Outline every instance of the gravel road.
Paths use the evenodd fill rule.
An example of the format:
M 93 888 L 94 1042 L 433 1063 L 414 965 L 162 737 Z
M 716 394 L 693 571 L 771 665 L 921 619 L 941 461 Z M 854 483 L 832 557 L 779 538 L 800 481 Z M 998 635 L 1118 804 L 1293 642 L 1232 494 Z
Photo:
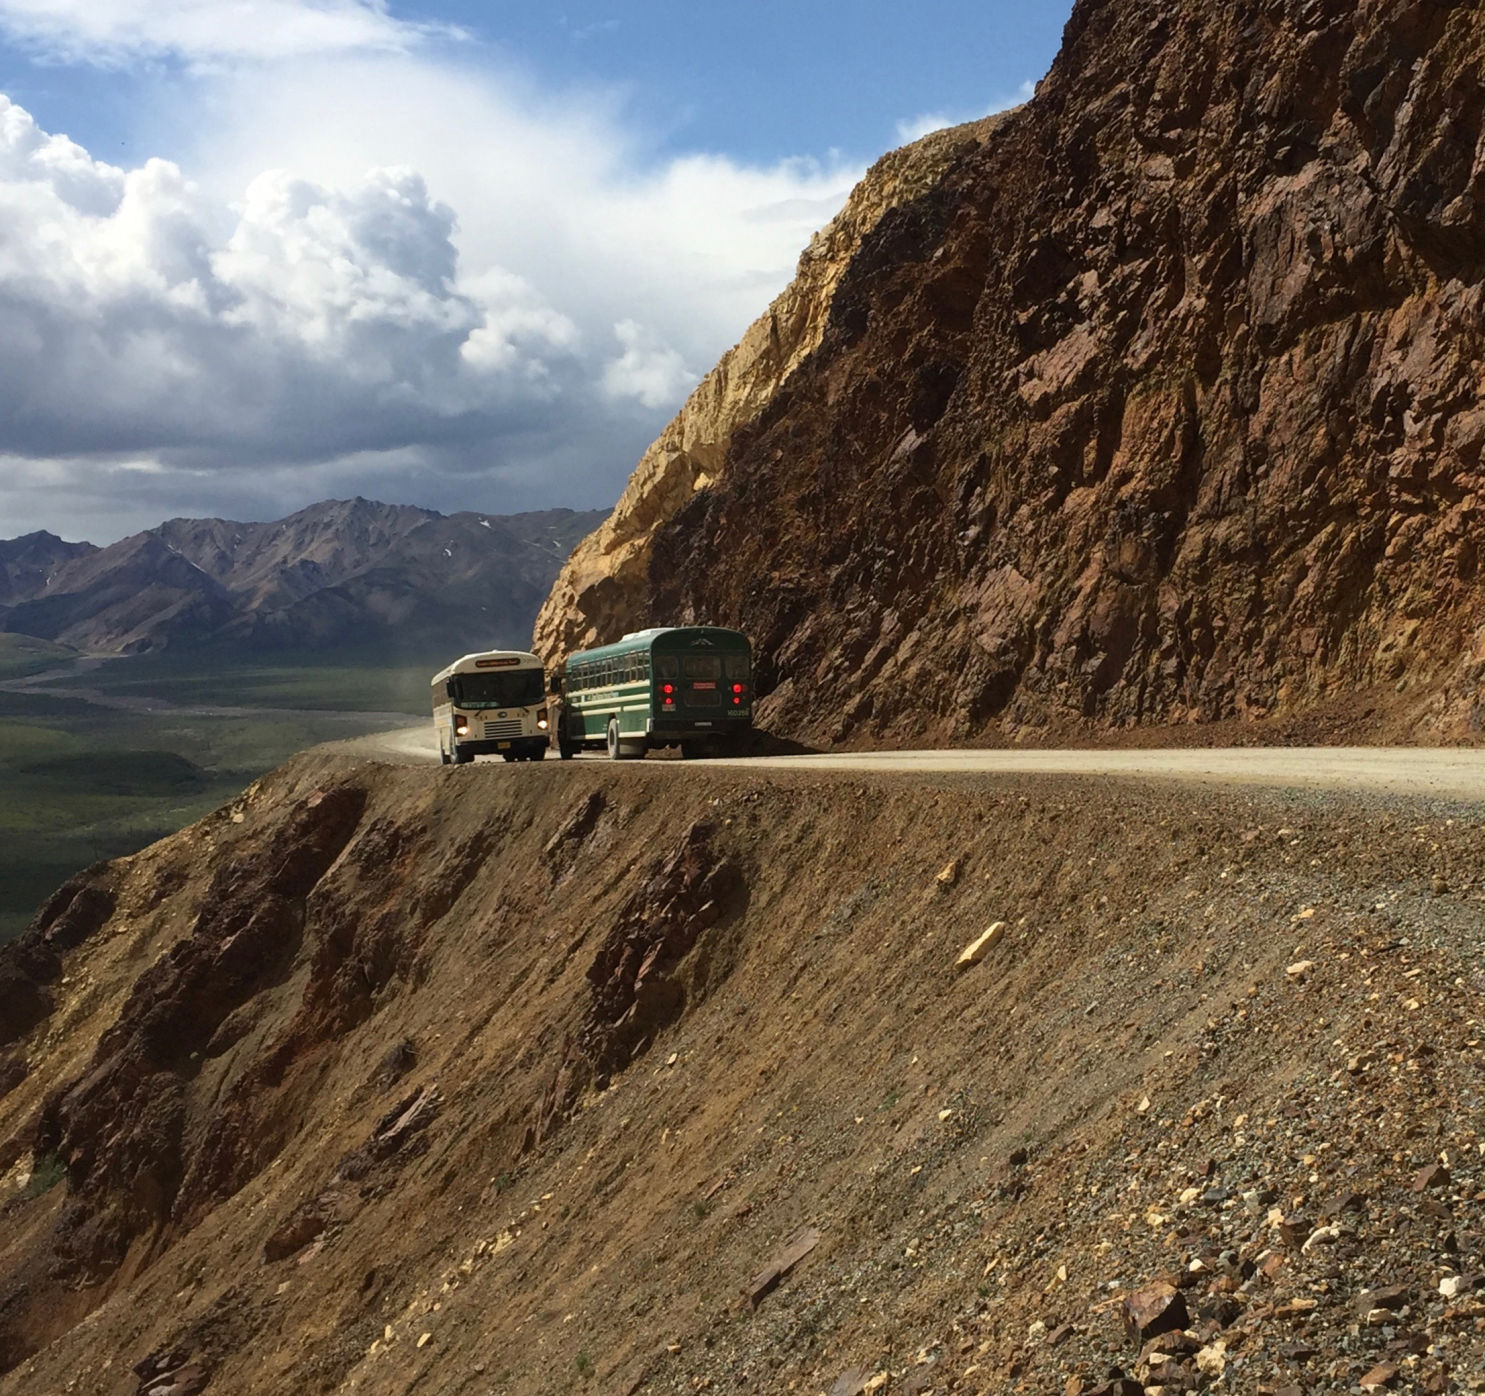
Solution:
M 964 750 L 861 752 L 803 756 L 770 756 L 686 763 L 687 769 L 698 765 L 763 769 L 924 773 L 1106 775 L 1239 785 L 1365 791 L 1471 802 L 1485 801 L 1485 751 L 1453 748 L 1357 748 L 1330 747 L 1124 750 Z M 422 725 L 354 739 L 341 745 L 371 758 L 407 763 L 437 762 L 438 756 L 430 728 Z M 597 753 L 577 758 L 587 761 L 606 759 Z

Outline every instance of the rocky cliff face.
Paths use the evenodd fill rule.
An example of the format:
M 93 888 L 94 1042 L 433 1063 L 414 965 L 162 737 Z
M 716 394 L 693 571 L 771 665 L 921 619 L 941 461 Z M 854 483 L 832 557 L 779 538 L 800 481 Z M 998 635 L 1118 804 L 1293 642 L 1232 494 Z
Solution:
M 1485 136 L 1485 17 L 1478 2 L 1301 0 L 1209 6 L 1175 0 L 1080 0 L 1055 67 L 1030 103 L 977 137 L 947 144 L 920 183 L 862 231 L 825 284 L 795 283 L 823 330 L 760 397 L 740 397 L 712 432 L 716 457 L 681 490 L 653 488 L 643 466 L 607 530 L 577 554 L 547 604 L 537 634 L 549 652 L 639 624 L 703 618 L 748 629 L 760 651 L 770 725 L 817 741 L 909 737 L 950 741 L 1094 727 L 1331 716 L 1350 733 L 1467 735 L 1482 722 L 1475 695 L 1485 664 L 1479 545 L 1485 494 Z
M 609 642 L 649 612 L 655 536 L 700 492 L 711 489 L 728 468 L 735 437 L 775 400 L 784 384 L 821 344 L 838 284 L 860 253 L 864 240 L 890 210 L 927 194 L 962 153 L 990 138 L 1002 118 L 991 118 L 931 135 L 878 161 L 832 223 L 817 234 L 800 258 L 796 278 L 691 395 L 678 416 L 642 458 L 615 509 L 601 527 L 576 547 L 541 612 L 534 631 L 537 652 L 557 657 L 589 644 Z

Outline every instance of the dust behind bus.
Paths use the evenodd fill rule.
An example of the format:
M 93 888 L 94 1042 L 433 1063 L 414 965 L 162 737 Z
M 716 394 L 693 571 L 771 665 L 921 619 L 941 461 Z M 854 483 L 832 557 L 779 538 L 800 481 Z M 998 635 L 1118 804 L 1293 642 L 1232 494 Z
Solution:
M 433 718 L 443 764 L 465 764 L 481 754 L 500 754 L 506 761 L 541 760 L 548 749 L 548 717 L 541 661 L 530 652 L 494 651 L 466 655 L 432 677 Z

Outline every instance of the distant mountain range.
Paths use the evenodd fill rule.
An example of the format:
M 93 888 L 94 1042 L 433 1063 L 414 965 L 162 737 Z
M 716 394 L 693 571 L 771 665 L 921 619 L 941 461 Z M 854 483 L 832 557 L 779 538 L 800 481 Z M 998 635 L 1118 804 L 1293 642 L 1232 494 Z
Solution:
M 452 515 L 358 499 L 322 502 L 271 524 L 177 519 L 102 548 L 40 532 L 0 542 L 0 630 L 38 637 L 91 653 L 137 654 L 171 647 L 222 644 L 246 650 L 319 650 L 395 640 L 407 649 L 526 647 L 537 610 L 574 545 L 603 521 L 604 511 L 553 510 L 506 516 L 470 513 Z

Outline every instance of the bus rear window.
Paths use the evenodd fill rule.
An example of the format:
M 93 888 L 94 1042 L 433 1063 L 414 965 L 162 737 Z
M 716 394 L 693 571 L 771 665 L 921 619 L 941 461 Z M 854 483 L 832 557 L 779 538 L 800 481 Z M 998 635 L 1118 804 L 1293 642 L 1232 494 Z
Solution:
M 726 677 L 732 681 L 748 681 L 750 667 L 748 654 L 731 654 L 726 657 Z
M 675 679 L 679 677 L 679 667 L 678 658 L 673 655 L 655 655 L 654 660 L 655 672 L 657 677 L 661 679 Z
M 684 674 L 686 678 L 716 680 L 722 678 L 722 667 L 721 658 L 716 655 L 689 655 L 684 657 Z

